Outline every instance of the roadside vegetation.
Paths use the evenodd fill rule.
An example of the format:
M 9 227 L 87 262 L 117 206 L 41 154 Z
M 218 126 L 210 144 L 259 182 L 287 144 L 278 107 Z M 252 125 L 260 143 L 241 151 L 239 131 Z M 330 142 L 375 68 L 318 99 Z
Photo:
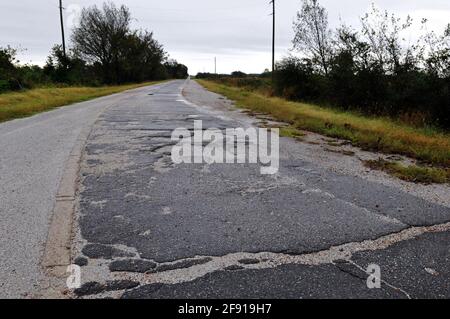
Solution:
M 357 28 L 344 23 L 335 29 L 329 27 L 327 10 L 316 0 L 303 0 L 303 4 L 298 13 L 294 25 L 293 51 L 297 54 L 286 57 L 277 63 L 273 84 L 271 80 L 272 74 L 267 70 L 262 74 L 248 75 L 238 71 L 230 75 L 221 75 L 201 73 L 196 76 L 200 79 L 210 79 L 296 101 L 310 103 L 346 111 L 354 111 L 365 115 L 388 117 L 416 127 L 434 126 L 446 130 L 450 130 L 450 23 L 441 34 L 428 30 L 428 20 L 414 21 L 410 18 L 401 19 L 374 6 L 361 20 L 361 25 Z
M 121 92 L 126 90 L 154 84 L 158 82 L 144 82 L 146 83 L 113 86 L 91 87 L 65 87 L 40 88 L 17 92 L 12 92 L 0 94 L 0 123 L 9 120 L 31 116 L 38 113 L 51 110 L 58 107 L 70 104 L 89 100 L 95 98 Z
M 10 47 L 0 48 L 0 122 L 41 112 L 63 105 L 117 92 L 145 84 L 146 82 L 170 79 L 182 79 L 188 77 L 188 68 L 174 60 L 171 60 L 161 44 L 153 36 L 152 32 L 131 29 L 132 17 L 128 8 L 124 6 L 117 7 L 113 2 L 107 2 L 101 8 L 94 6 L 83 9 L 78 26 L 74 28 L 71 38 L 71 45 L 66 53 L 58 44 L 53 48 L 45 66 L 23 65 L 17 59 L 17 50 Z
M 271 115 L 275 120 L 287 123 L 291 126 L 281 129 L 282 135 L 290 137 L 301 138 L 303 130 L 319 133 L 329 137 L 342 139 L 365 150 L 390 154 L 398 154 L 405 155 L 418 160 L 422 168 L 433 167 L 432 171 L 425 170 L 424 174 L 439 172 L 443 175 L 447 173 L 450 166 L 450 134 L 428 127 L 419 128 L 410 126 L 388 118 L 376 117 L 369 117 L 349 111 L 344 111 L 305 103 L 290 101 L 283 98 L 276 97 L 246 88 L 233 86 L 215 81 L 198 80 L 198 82 L 210 90 L 235 101 L 237 106 L 255 113 L 262 113 Z M 429 180 L 417 177 L 416 182 L 429 182 Z M 441 178 L 432 178 L 436 182 L 446 182 Z M 411 166 L 410 173 L 414 175 L 414 171 Z M 380 168 L 372 164 L 372 168 Z
M 450 168 L 444 169 L 436 168 L 419 166 L 415 165 L 405 166 L 397 162 L 387 161 L 383 159 L 366 161 L 365 160 L 364 165 L 369 168 L 384 171 L 401 179 L 409 182 L 429 184 L 434 183 L 450 183 Z
M 382 10 L 374 5 L 370 11 L 360 19 L 360 26 L 351 26 L 343 23 L 336 29 L 331 29 L 328 24 L 328 15 L 326 9 L 320 5 L 319 0 L 304 0 L 294 24 L 293 48 L 302 58 L 291 56 L 279 62 L 275 73 L 274 94 L 292 100 L 311 102 L 322 105 L 332 106 L 344 110 L 355 110 L 369 116 L 388 116 L 418 126 L 431 125 L 450 130 L 450 22 L 443 32 L 429 31 L 428 21 L 425 16 L 421 21 L 415 21 L 409 16 L 404 19 L 399 18 L 394 14 Z
M 294 55 L 290 55 L 279 61 L 273 74 L 267 70 L 261 74 L 248 75 L 238 71 L 230 75 L 201 73 L 196 76 L 204 86 L 237 102 L 238 106 L 249 109 L 254 112 L 271 114 L 275 119 L 289 123 L 291 127 L 281 130 L 284 135 L 298 138 L 301 130 L 313 131 L 330 137 L 343 139 L 362 149 L 389 154 L 402 154 L 418 160 L 418 166 L 404 167 L 397 163 L 369 163 L 372 168 L 381 169 L 407 180 L 423 182 L 447 182 L 450 162 L 450 23 L 442 34 L 427 30 L 427 18 L 417 22 L 409 17 L 402 19 L 373 5 L 372 9 L 360 19 L 360 26 L 354 27 L 343 23 L 335 29 L 329 27 L 327 10 L 316 0 L 302 0 L 302 6 L 298 12 L 293 26 L 295 35 L 293 42 Z

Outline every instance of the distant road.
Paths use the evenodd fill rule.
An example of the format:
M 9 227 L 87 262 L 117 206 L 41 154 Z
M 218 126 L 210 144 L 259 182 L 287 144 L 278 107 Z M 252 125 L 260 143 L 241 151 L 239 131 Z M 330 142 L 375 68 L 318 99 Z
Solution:
M 40 273 L 39 262 L 44 246 L 56 194 L 66 161 L 81 131 L 93 125 L 100 113 L 108 107 L 116 105 L 130 97 L 129 93 L 125 92 L 119 94 L 65 107 L 25 119 L 16 120 L 0 124 L 0 290 L 0 298 L 9 298 L 24 297 L 36 288 L 42 278 Z M 132 91 L 139 92 L 147 89 L 140 88 Z

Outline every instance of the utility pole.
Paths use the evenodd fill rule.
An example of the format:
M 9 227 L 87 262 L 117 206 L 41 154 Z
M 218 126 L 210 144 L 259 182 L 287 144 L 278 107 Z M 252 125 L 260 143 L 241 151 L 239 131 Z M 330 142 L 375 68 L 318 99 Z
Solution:
M 273 25 L 272 44 L 272 83 L 274 82 L 275 64 L 275 49 L 276 23 L 276 5 L 275 0 L 273 0 L 270 2 L 273 6 L 273 14 L 272 12 L 273 19 Z
M 62 44 L 64 57 L 66 57 L 66 46 L 65 41 L 64 24 L 63 11 L 63 7 L 62 0 L 59 0 L 60 18 L 61 24 L 62 40 Z
M 216 56 L 214 60 L 215 62 L 215 74 L 217 74 L 217 58 Z

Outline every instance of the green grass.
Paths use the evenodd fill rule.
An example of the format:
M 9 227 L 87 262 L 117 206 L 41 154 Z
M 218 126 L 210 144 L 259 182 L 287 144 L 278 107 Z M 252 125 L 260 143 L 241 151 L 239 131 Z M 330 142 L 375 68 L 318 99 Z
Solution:
M 416 166 L 417 165 L 405 166 L 397 162 L 392 162 L 381 159 L 378 160 L 364 161 L 365 166 L 370 168 L 384 171 L 401 179 L 410 182 L 427 184 L 436 183 L 450 183 L 450 169 L 437 168 Z
M 198 82 L 210 90 L 235 101 L 238 107 L 252 110 L 253 112 L 269 114 L 277 120 L 291 124 L 292 129 L 312 131 L 327 136 L 347 140 L 353 145 L 360 147 L 365 150 L 374 151 L 390 154 L 398 154 L 405 155 L 418 160 L 423 164 L 430 164 L 447 170 L 450 166 L 450 135 L 431 128 L 417 128 L 402 124 L 386 118 L 370 118 L 358 114 L 331 109 L 309 104 L 294 102 L 279 98 L 267 96 L 261 93 L 250 91 L 246 89 L 234 87 L 209 81 L 199 80 Z
M 280 134 L 281 136 L 295 138 L 300 140 L 306 135 L 303 132 L 293 127 L 289 126 L 290 127 L 284 127 L 280 128 Z
M 109 95 L 131 89 L 158 83 L 159 82 L 150 82 L 146 83 L 115 86 L 93 87 L 40 88 L 23 91 L 11 92 L 0 94 L 0 122 L 4 122 L 9 120 L 31 116 L 38 113 L 48 111 L 58 107 L 74 103 L 85 101 L 99 97 Z

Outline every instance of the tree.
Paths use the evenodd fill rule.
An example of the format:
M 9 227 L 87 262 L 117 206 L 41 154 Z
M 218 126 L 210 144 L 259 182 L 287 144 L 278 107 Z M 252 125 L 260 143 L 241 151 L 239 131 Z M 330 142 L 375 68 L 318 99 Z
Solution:
M 380 11 L 373 3 L 371 12 L 367 13 L 361 20 L 364 35 L 367 39 L 370 46 L 370 50 L 376 60 L 380 66 L 387 71 L 392 73 L 397 71 L 403 62 L 404 63 L 408 62 L 411 64 L 414 47 L 403 45 L 402 46 L 400 34 L 412 26 L 412 20 L 409 15 L 404 22 L 393 14 L 390 14 L 386 11 Z
M 290 99 L 306 101 L 318 101 L 321 94 L 326 91 L 322 75 L 318 76 L 314 75 L 314 68 L 311 59 L 301 59 L 292 56 L 288 56 L 277 63 L 277 65 L 274 80 L 274 88 L 275 94 L 280 95 L 286 98 Z
M 83 9 L 79 26 L 74 29 L 72 37 L 75 54 L 91 65 L 99 69 L 103 76 L 103 81 L 107 83 L 114 83 L 133 82 L 163 78 L 167 77 L 163 64 L 167 57 L 162 46 L 153 37 L 153 32 L 131 30 L 131 15 L 129 9 L 124 6 L 116 7 L 114 3 L 106 2 L 101 10 L 96 6 Z
M 241 71 L 235 71 L 231 73 L 231 76 L 235 78 L 243 78 L 247 77 L 247 74 Z
M 12 47 L 9 47 L 5 48 L 0 48 L 0 69 L 2 72 L 9 72 L 14 69 L 15 58 L 17 51 L 11 48 Z
M 334 42 L 335 49 L 334 55 L 351 55 L 351 56 L 356 68 L 359 70 L 366 70 L 371 69 L 373 65 L 371 57 L 370 45 L 366 42 L 361 39 L 360 33 L 354 30 L 350 27 L 344 24 L 337 28 L 337 36 Z
M 188 68 L 184 65 L 179 63 L 175 60 L 168 60 L 164 65 L 170 77 L 176 79 L 185 79 L 189 76 L 188 72 Z
M 118 8 L 111 2 L 103 3 L 103 11 L 96 6 L 83 9 L 80 20 L 79 26 L 74 29 L 72 36 L 72 41 L 74 45 L 74 52 L 81 58 L 91 64 L 97 64 L 101 66 L 103 73 L 104 80 L 109 83 L 118 81 L 119 74 L 117 73 L 120 51 L 127 36 L 130 32 L 131 15 L 128 8 L 124 6 Z
M 426 61 L 427 68 L 429 73 L 435 76 L 442 77 L 450 78 L 450 24 L 448 24 L 447 27 L 442 36 L 438 36 L 433 32 L 428 33 L 425 38 L 425 41 L 428 47 L 429 55 Z
M 160 43 L 153 38 L 153 33 L 145 31 L 134 31 L 125 37 L 123 44 L 124 46 L 119 50 L 118 65 L 117 71 L 122 81 L 131 82 L 149 80 L 162 79 L 167 77 L 167 73 L 162 63 L 166 60 L 166 53 Z
M 117 72 L 120 52 L 127 35 L 130 31 L 131 15 L 128 8 L 124 6 L 118 8 L 111 2 L 103 3 L 103 11 L 96 6 L 83 9 L 80 20 L 79 26 L 75 28 L 72 35 L 72 39 L 74 46 L 74 51 L 83 59 L 88 62 L 100 64 L 103 71 L 104 80 L 109 83 L 119 81 Z
M 21 81 L 18 78 L 18 71 L 15 65 L 17 61 L 16 58 L 17 51 L 9 46 L 5 48 L 0 48 L 0 92 L 5 91 L 12 89 L 21 89 L 22 87 Z
M 117 7 L 113 2 L 107 2 L 100 8 L 93 6 L 83 10 L 78 27 L 74 28 L 72 36 L 73 47 L 65 55 L 60 45 L 53 48 L 44 68 L 31 65 L 20 65 L 15 58 L 17 51 L 10 48 L 0 48 L 0 92 L 33 87 L 39 85 L 51 83 L 60 84 L 70 84 L 95 85 L 130 82 L 138 82 L 171 78 L 186 78 L 188 74 L 188 68 L 174 60 L 167 62 L 167 54 L 161 44 L 154 38 L 153 33 L 145 30 L 135 30 L 131 28 L 131 15 L 129 9 L 124 6 Z
M 303 4 L 301 10 L 297 13 L 297 17 L 294 26 L 295 37 L 293 41 L 294 48 L 303 53 L 308 57 L 317 62 L 324 73 L 328 75 L 329 69 L 329 63 L 332 52 L 332 33 L 328 26 L 328 15 L 326 9 L 319 4 L 318 0 L 303 0 Z
M 55 45 L 52 49 L 51 53 L 47 60 L 46 64 L 43 71 L 52 81 L 56 83 L 79 84 L 87 83 L 92 84 L 97 82 L 93 75 L 88 73 L 88 69 L 85 62 L 78 57 L 74 55 L 72 51 L 64 53 L 63 49 L 61 45 Z

